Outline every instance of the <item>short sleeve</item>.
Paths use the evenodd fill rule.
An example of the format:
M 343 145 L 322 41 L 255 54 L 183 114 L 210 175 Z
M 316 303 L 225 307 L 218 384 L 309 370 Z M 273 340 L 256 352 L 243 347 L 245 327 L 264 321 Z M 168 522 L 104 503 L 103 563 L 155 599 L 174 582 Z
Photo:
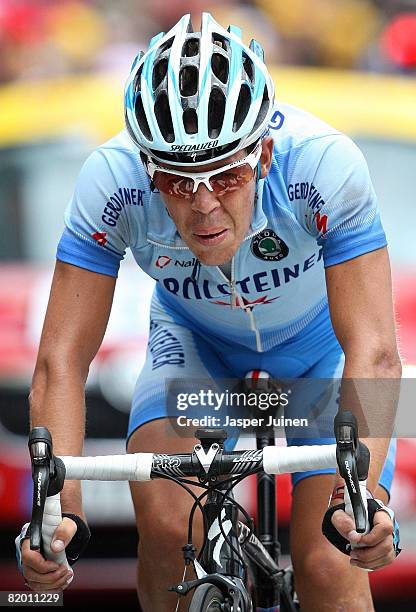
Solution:
M 117 181 L 111 169 L 111 165 L 103 152 L 98 149 L 89 156 L 84 164 L 78 177 L 74 193 L 65 213 L 65 228 L 57 248 L 57 259 L 91 271 L 117 277 L 120 263 L 124 256 L 128 241 L 128 223 L 123 214 L 123 194 L 119 192 Z
M 345 135 L 339 134 L 313 140 L 296 152 L 296 158 L 292 166 L 293 171 L 288 186 L 289 199 L 293 202 L 299 220 L 308 232 L 315 236 L 319 245 L 323 247 L 323 258 L 325 267 L 331 266 L 383 247 L 387 244 L 379 213 L 376 197 L 364 156 L 356 145 Z

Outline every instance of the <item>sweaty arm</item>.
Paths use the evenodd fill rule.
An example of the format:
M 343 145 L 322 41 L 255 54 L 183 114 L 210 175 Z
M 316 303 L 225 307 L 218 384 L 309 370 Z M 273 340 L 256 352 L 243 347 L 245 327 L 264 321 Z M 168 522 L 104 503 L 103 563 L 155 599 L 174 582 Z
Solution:
M 107 210 L 116 218 L 115 212 L 108 208 L 111 194 L 116 191 L 116 183 L 108 160 L 102 152 L 96 151 L 89 156 L 79 174 L 73 197 L 67 208 L 65 216 L 65 229 L 57 249 L 57 262 L 35 370 L 30 398 L 32 426 L 44 425 L 51 429 L 55 454 L 79 455 L 82 451 L 85 425 L 84 388 L 90 364 L 102 341 L 110 312 L 119 265 L 124 256 L 126 245 L 124 238 L 126 219 L 107 218 L 103 211 Z M 62 510 L 79 515 L 81 511 L 81 490 L 78 482 L 66 482 L 62 497 Z
M 57 261 L 34 374 L 30 396 L 30 414 L 31 426 L 45 426 L 51 431 L 55 455 L 82 455 L 85 425 L 85 410 L 84 387 L 90 364 L 102 341 L 110 312 L 116 279 L 110 276 L 89 271 L 61 261 Z M 80 483 L 68 480 L 62 493 L 62 510 L 82 516 Z
M 340 403 L 341 407 L 349 407 L 356 415 L 359 423 L 369 437 L 363 439 L 369 448 L 371 455 L 370 471 L 367 487 L 374 492 L 385 460 L 392 431 L 398 399 L 401 365 L 396 342 L 389 259 L 386 246 L 385 247 L 339 264 L 326 268 L 326 279 L 331 318 L 335 333 L 345 353 L 345 363 Z
M 365 159 L 356 145 L 346 136 L 340 134 L 311 140 L 293 165 L 295 177 L 290 179 L 292 183 L 301 183 L 310 186 L 302 200 L 294 200 L 299 219 L 305 230 L 312 234 L 322 248 L 330 313 L 333 327 L 346 358 L 343 376 L 341 406 L 352 410 L 356 414 L 360 427 L 360 437 L 365 434 L 372 454 L 370 470 L 369 488 L 375 488 L 386 454 L 394 420 L 399 384 L 395 384 L 401 375 L 401 366 L 396 343 L 389 258 L 386 246 L 387 242 L 378 210 L 377 201 Z

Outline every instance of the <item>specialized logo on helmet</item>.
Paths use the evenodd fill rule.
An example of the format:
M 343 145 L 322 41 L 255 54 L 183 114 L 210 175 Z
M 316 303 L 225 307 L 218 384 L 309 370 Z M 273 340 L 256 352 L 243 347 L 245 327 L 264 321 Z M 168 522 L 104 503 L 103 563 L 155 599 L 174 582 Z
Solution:
M 272 229 L 265 229 L 253 238 L 251 244 L 251 251 L 259 259 L 267 261 L 279 261 L 287 256 L 289 252 L 289 249 L 285 242 L 280 238 L 277 235 Z
M 205 150 L 218 147 L 219 139 L 211 141 L 204 143 L 197 144 L 177 145 L 171 145 L 171 152 L 189 152 Z

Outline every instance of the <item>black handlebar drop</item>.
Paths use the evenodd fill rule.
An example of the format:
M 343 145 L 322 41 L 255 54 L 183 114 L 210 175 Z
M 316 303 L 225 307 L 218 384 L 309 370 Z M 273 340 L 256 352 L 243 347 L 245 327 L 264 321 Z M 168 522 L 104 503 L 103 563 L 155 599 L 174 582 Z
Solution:
M 334 429 L 337 445 L 336 456 L 340 474 L 344 478 L 349 494 L 356 524 L 356 532 L 365 534 L 367 521 L 367 515 L 365 506 L 362 500 L 359 481 L 367 479 L 369 466 L 370 456 L 368 449 L 363 443 L 358 441 L 358 425 L 355 417 L 349 410 L 342 410 L 336 416 L 334 422 Z
M 54 495 L 62 490 L 65 476 L 65 467 L 62 461 L 53 455 L 53 450 L 51 434 L 45 427 L 35 427 L 30 432 L 28 445 L 31 458 L 32 470 L 32 477 L 34 486 L 32 506 L 32 517 L 30 527 L 30 549 L 37 550 L 41 549 L 42 526 L 45 503 L 47 495 Z

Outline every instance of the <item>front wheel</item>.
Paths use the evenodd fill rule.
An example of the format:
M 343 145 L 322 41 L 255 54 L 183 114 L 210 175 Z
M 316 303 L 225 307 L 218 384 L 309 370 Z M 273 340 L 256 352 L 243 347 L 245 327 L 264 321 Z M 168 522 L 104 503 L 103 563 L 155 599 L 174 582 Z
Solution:
M 225 602 L 224 597 L 219 589 L 215 586 L 211 584 L 203 584 L 196 589 L 187 612 L 221 612 L 221 605 Z

